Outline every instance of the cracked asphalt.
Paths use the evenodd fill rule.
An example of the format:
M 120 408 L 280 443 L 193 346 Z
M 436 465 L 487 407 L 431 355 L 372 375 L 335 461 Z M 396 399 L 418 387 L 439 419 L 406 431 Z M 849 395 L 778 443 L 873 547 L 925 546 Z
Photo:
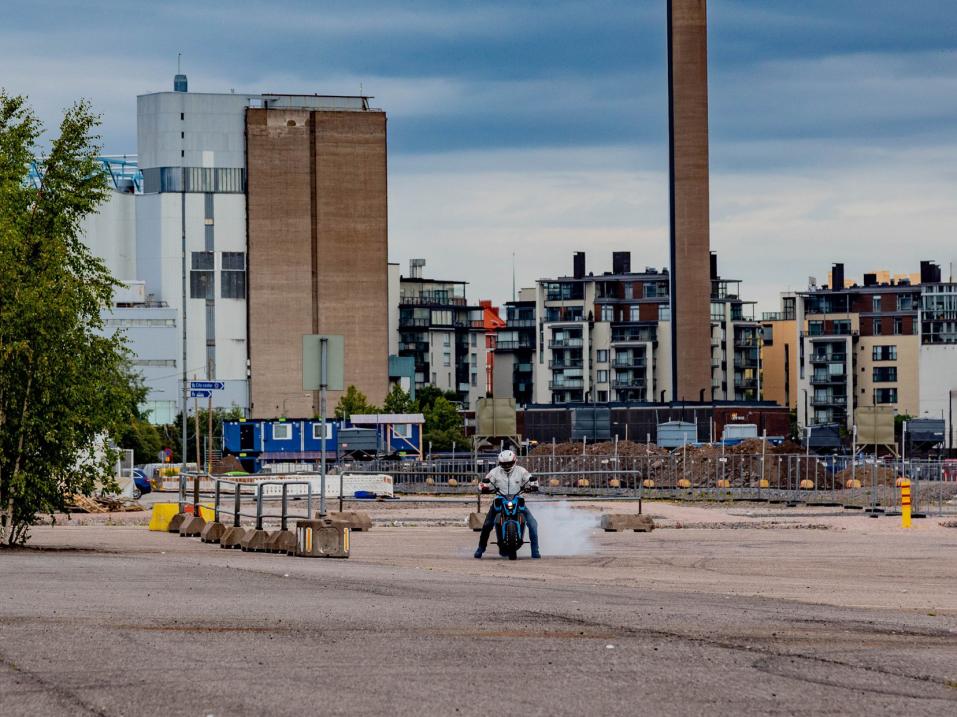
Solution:
M 0 552 L 0 715 L 172 715 L 537 714 L 668 715 L 711 714 L 957 715 L 957 530 L 935 527 L 903 533 L 856 518 L 847 530 L 658 530 L 650 534 L 594 532 L 589 555 L 514 562 L 468 557 L 476 537 L 460 527 L 379 528 L 354 536 L 350 560 L 312 560 L 228 551 L 177 536 L 121 526 L 36 528 L 33 549 Z

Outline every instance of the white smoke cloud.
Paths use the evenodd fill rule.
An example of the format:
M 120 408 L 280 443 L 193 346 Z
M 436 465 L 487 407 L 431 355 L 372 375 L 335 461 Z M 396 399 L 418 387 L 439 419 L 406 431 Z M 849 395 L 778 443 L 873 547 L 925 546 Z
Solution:
M 594 551 L 594 532 L 599 526 L 599 517 L 595 514 L 580 510 L 575 510 L 569 502 L 553 503 L 537 503 L 530 501 L 528 505 L 538 523 L 540 549 L 543 559 L 559 556 L 574 556 L 590 554 Z M 525 557 L 530 556 L 530 544 L 526 533 L 526 542 L 519 554 Z

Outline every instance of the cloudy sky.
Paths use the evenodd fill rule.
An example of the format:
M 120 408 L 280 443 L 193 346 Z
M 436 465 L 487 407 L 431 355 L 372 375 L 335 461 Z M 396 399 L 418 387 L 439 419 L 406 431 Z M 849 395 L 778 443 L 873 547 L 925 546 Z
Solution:
M 472 298 L 509 299 L 513 251 L 520 286 L 571 270 L 571 252 L 586 250 L 590 271 L 610 270 L 612 250 L 632 250 L 633 266 L 665 265 L 668 240 L 665 0 L 546 2 L 337 1 L 267 2 L 172 0 L 150 3 L 35 0 L 6 6 L 0 29 L 0 87 L 27 94 L 48 124 L 76 96 L 89 97 L 104 116 L 103 139 L 107 153 L 135 152 L 135 95 L 170 88 L 179 51 L 193 90 L 358 93 L 360 86 L 389 114 L 391 259 L 406 267 L 409 257 L 426 257 L 428 275 L 469 280 Z M 779 290 L 804 287 L 810 274 L 823 280 L 832 261 L 843 260 L 851 277 L 874 268 L 915 271 L 921 258 L 957 261 L 957 2 L 945 0 L 709 0 L 713 242 L 723 275 L 745 280 L 744 293 L 774 311 Z

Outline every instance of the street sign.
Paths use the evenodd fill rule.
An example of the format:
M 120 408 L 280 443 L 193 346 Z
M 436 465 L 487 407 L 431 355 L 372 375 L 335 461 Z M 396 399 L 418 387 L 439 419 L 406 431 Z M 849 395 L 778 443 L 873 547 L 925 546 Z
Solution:
M 190 389 L 197 390 L 204 390 L 208 391 L 213 390 L 223 390 L 225 386 L 223 382 L 213 381 L 190 381 Z
M 190 398 L 210 398 L 212 394 L 212 390 L 200 390 L 194 389 L 190 391 Z
M 304 335 L 302 341 L 302 367 L 303 391 L 321 390 L 322 382 L 322 365 L 321 346 L 324 339 L 327 346 L 325 359 L 326 363 L 326 389 L 331 390 L 344 390 L 344 337 L 337 335 Z

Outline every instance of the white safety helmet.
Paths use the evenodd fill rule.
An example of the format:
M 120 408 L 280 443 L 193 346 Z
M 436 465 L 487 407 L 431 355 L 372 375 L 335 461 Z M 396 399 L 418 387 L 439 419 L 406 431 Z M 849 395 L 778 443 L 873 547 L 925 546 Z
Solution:
M 508 472 L 513 468 L 516 462 L 516 454 L 511 450 L 503 450 L 498 457 L 498 465 Z

